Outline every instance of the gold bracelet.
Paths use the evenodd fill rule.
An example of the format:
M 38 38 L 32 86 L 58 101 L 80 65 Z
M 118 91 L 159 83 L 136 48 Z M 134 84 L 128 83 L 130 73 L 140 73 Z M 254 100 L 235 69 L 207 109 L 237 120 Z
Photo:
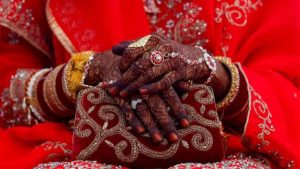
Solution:
M 218 111 L 223 110 L 233 102 L 237 96 L 237 95 L 239 91 L 240 85 L 240 79 L 238 70 L 236 66 L 232 63 L 230 58 L 224 57 L 215 57 L 215 59 L 221 63 L 225 66 L 226 66 L 229 71 L 230 71 L 231 79 L 231 83 L 229 91 L 225 97 L 221 101 L 217 103 L 217 107 Z
M 45 101 L 47 105 L 53 113 L 60 117 L 63 117 L 72 115 L 72 111 L 65 106 L 61 101 L 58 95 L 57 90 L 57 78 L 59 73 L 63 67 L 65 65 L 59 65 L 49 73 L 45 79 L 43 86 L 43 90 Z
M 89 64 L 92 59 L 94 55 L 94 52 L 90 51 L 87 51 L 78 53 L 72 55 L 72 57 L 66 65 L 63 74 L 63 78 L 62 83 L 63 81 L 63 87 L 64 91 L 71 100 L 73 102 L 76 98 L 77 91 L 78 91 L 80 87 L 83 83 L 85 76 L 85 72 L 87 72 L 87 64 Z
M 43 109 L 41 107 L 40 103 L 38 99 L 38 84 L 41 78 L 51 71 L 49 70 L 51 69 L 42 69 L 34 74 L 31 78 L 28 84 L 27 90 L 26 91 L 27 101 L 29 105 L 29 108 L 30 110 L 39 121 L 43 122 L 47 120 L 47 116 Z

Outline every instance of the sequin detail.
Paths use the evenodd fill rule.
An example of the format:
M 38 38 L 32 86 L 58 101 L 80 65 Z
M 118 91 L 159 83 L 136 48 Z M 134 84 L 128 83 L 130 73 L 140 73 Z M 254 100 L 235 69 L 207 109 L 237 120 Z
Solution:
M 212 134 L 206 127 L 207 126 L 216 128 L 220 128 L 221 124 L 218 118 L 216 111 L 209 111 L 208 114 L 216 120 L 206 119 L 193 108 L 189 105 L 185 104 L 188 112 L 188 116 L 191 122 L 196 122 L 201 125 L 193 125 L 188 128 L 178 130 L 179 137 L 179 141 L 169 145 L 167 149 L 159 151 L 150 148 L 141 142 L 132 134 L 126 129 L 125 117 L 122 114 L 119 109 L 112 101 L 102 88 L 91 88 L 80 92 L 78 97 L 77 110 L 77 117 L 76 115 L 77 124 L 74 130 L 74 136 L 81 138 L 85 138 L 93 136 L 93 139 L 88 146 L 84 147 L 78 154 L 76 158 L 82 160 L 86 159 L 96 151 L 101 144 L 105 144 L 110 147 L 111 147 L 117 158 L 123 162 L 127 162 L 130 163 L 135 161 L 140 154 L 155 159 L 167 159 L 173 157 L 177 152 L 180 146 L 184 147 L 186 149 L 190 149 L 191 147 L 199 151 L 206 151 L 210 150 L 214 142 Z M 104 105 L 99 108 L 92 107 L 88 108 L 84 108 L 82 101 L 83 100 L 87 101 L 93 105 L 105 102 L 109 105 Z M 200 96 L 196 96 L 199 103 L 205 103 L 210 104 L 214 102 L 214 100 L 203 96 L 200 93 Z M 96 118 L 101 118 L 99 119 L 104 122 L 102 127 L 94 120 L 96 120 L 94 115 L 91 119 L 91 113 L 97 112 Z M 117 142 L 109 140 L 109 136 L 117 135 L 123 138 Z M 184 136 L 188 135 L 191 135 L 190 140 L 183 140 Z M 211 92 L 208 87 L 204 87 L 200 90 Z M 213 93 L 207 93 L 207 95 L 212 94 Z M 92 108 L 92 112 L 88 110 Z M 113 120 L 118 122 L 112 122 Z
M 32 9 L 24 7 L 26 6 L 26 0 L 0 0 L 0 25 L 1 25 L 8 28 L 14 32 L 21 36 L 48 56 L 50 56 L 50 50 L 48 46 L 47 41 L 45 38 L 44 33 L 32 14 Z M 14 39 L 13 43 L 17 42 Z
M 186 44 L 197 45 L 201 46 L 207 43 L 209 39 L 203 38 L 202 34 L 203 35 L 205 31 L 206 33 L 207 23 L 203 20 L 199 16 L 203 8 L 193 3 L 180 0 L 170 0 L 166 1 L 156 0 L 144 0 L 144 8 L 148 16 L 149 21 L 154 31 L 176 41 Z M 164 11 L 163 13 L 160 11 Z

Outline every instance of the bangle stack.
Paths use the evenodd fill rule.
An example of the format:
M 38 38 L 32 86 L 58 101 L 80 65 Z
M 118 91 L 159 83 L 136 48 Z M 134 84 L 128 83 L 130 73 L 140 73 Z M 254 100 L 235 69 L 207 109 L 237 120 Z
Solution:
M 34 74 L 29 81 L 27 90 L 26 91 L 27 101 L 30 110 L 38 120 L 42 122 L 46 121 L 47 117 L 48 117 L 44 110 L 41 107 L 38 97 L 38 85 L 41 79 L 47 75 L 50 71 L 52 69 L 42 69 Z
M 240 86 L 240 79 L 238 70 L 236 66 L 232 63 L 230 58 L 224 57 L 215 57 L 215 59 L 221 63 L 229 70 L 231 78 L 231 83 L 229 91 L 227 95 L 218 103 L 217 102 L 217 107 L 218 111 L 226 109 L 230 104 L 234 101 L 238 94 Z
M 64 65 L 59 65 L 47 75 L 43 84 L 43 90 L 45 101 L 50 110 L 54 113 L 59 117 L 68 117 L 72 115 L 72 110 L 68 109 L 62 102 L 58 95 L 57 87 L 58 89 L 57 83 L 58 75 L 61 71 Z

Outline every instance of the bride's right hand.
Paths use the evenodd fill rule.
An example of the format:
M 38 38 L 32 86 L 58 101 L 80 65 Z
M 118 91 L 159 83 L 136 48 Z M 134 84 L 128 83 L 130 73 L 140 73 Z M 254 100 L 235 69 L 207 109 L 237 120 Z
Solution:
M 115 96 L 114 99 L 119 101 L 121 109 L 123 111 L 128 123 L 137 133 L 141 134 L 148 131 L 154 142 L 160 142 L 163 138 L 163 133 L 165 133 L 168 140 L 172 142 L 177 141 L 178 137 L 176 128 L 174 122 L 171 117 L 170 114 L 178 120 L 186 119 L 186 115 L 185 111 L 181 105 L 179 98 L 177 94 L 172 87 L 161 94 L 162 95 L 153 94 L 146 97 L 141 98 L 138 94 L 130 98 L 124 99 Z M 113 54 L 110 50 L 102 53 L 96 54 L 89 68 L 86 78 L 86 84 L 94 86 L 103 81 L 115 80 L 121 77 L 121 74 L 118 67 L 121 57 Z M 188 122 L 181 124 L 182 128 L 188 126 Z M 131 103 L 136 104 L 133 109 L 131 106 Z M 158 126 L 159 126 L 163 129 L 161 131 Z M 143 100 L 137 102 L 135 100 Z M 168 107 L 170 107 L 170 111 L 168 111 Z

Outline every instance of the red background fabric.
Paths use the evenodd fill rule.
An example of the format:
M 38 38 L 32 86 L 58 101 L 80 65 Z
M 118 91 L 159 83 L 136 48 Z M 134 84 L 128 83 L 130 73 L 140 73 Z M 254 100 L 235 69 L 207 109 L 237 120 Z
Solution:
M 222 48 L 224 44 L 230 49 L 225 53 L 234 60 L 242 63 L 245 72 L 251 85 L 254 89 L 251 95 L 253 99 L 250 105 L 251 109 L 243 140 L 245 146 L 252 151 L 259 151 L 269 156 L 274 155 L 273 161 L 285 163 L 289 160 L 295 160 L 296 164 L 295 168 L 299 168 L 300 157 L 299 152 L 300 133 L 297 131 L 300 108 L 300 73 L 299 69 L 300 61 L 300 22 L 299 17 L 300 1 L 294 0 L 281 1 L 277 0 L 271 0 L 262 1 L 263 4 L 256 9 L 252 9 L 247 14 L 247 26 L 241 28 L 231 24 L 224 14 L 222 23 L 215 23 L 215 8 L 221 8 L 224 3 L 233 4 L 234 0 L 220 1 L 198 1 L 193 1 L 203 9 L 199 17 L 206 20 L 208 25 L 207 30 L 203 36 L 209 39 L 209 43 L 205 46 L 216 55 L 224 55 Z M 139 37 L 150 32 L 146 22 L 146 16 L 143 10 L 142 1 L 138 0 L 130 3 L 126 1 L 98 1 L 94 0 L 88 2 L 77 0 L 67 0 L 63 2 L 56 0 L 50 0 L 49 5 L 56 21 L 60 27 L 73 43 L 73 51 L 92 50 L 101 51 L 120 41 Z M 45 156 L 44 150 L 37 148 L 48 140 L 64 142 L 71 146 L 71 132 L 62 124 L 45 123 L 32 128 L 24 127 L 18 127 L 5 130 L 1 130 L 0 145 L 0 168 L 12 168 L 31 167 L 42 162 Z M 0 70 L 2 75 L 0 89 L 8 86 L 10 77 L 18 67 L 41 68 L 51 64 L 41 53 L 26 42 L 11 46 L 4 37 L 5 31 L 1 30 L 0 59 L 1 65 Z M 52 37 L 56 63 L 66 62 L 70 56 L 65 44 L 56 37 Z M 256 146 L 263 143 L 268 140 L 269 144 L 258 150 Z M 268 130 L 264 124 L 273 125 L 274 130 Z M 227 31 L 233 35 L 231 39 L 226 38 Z M 55 31 L 46 33 L 54 36 L 58 35 Z M 271 114 L 268 118 L 261 118 L 260 114 L 266 115 Z M 258 102 L 268 106 L 257 107 Z M 266 132 L 262 138 L 258 137 L 261 132 Z M 231 142 L 232 147 L 240 149 Z M 165 26 L 164 22 L 159 26 Z

